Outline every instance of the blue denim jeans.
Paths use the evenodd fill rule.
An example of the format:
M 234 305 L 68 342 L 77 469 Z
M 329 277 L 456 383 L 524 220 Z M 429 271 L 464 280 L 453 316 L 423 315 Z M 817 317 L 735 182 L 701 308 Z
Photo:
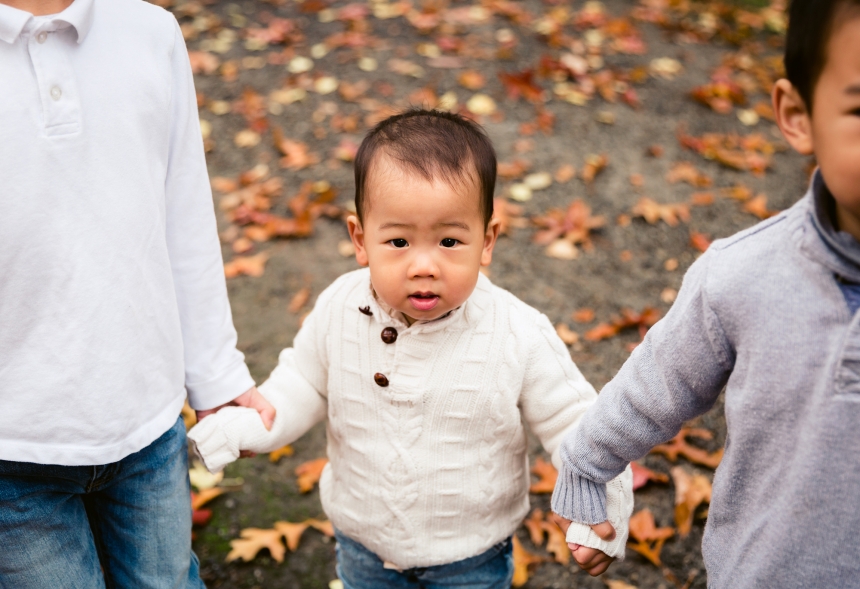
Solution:
M 58 466 L 0 460 L 0 589 L 105 589 L 122 588 L 149 589 L 205 589 L 199 577 L 199 564 L 191 549 L 191 517 L 185 429 L 181 418 L 174 426 L 148 447 L 115 463 L 95 466 Z
M 384 563 L 378 556 L 359 543 L 336 531 L 337 574 L 346 589 L 510 589 L 513 576 L 512 542 L 509 538 L 495 545 L 485 552 L 473 557 L 447 564 L 427 567 L 418 567 L 400 571 L 384 568 Z

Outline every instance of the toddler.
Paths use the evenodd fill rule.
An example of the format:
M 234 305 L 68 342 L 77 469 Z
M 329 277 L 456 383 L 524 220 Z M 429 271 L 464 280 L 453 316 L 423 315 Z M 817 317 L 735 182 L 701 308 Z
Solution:
M 229 407 L 199 423 L 189 434 L 209 470 L 218 471 L 244 451 L 268 452 L 297 439 L 317 422 L 326 419 L 329 462 L 319 482 L 323 507 L 336 528 L 339 575 L 347 589 L 447 586 L 508 587 L 512 576 L 511 537 L 529 510 L 526 423 L 559 465 L 558 444 L 597 396 L 577 368 L 546 317 L 483 277 L 479 268 L 489 265 L 500 226 L 492 219 L 496 161 L 492 144 L 478 126 L 461 117 L 437 111 L 415 110 L 389 118 L 375 127 L 363 141 L 355 160 L 356 214 L 347 221 L 361 269 L 342 276 L 321 294 L 290 348 L 281 353 L 278 366 L 259 390 L 278 410 L 270 432 L 254 410 Z M 567 540 L 583 545 L 574 556 L 592 575 L 604 571 L 614 557 L 623 556 L 632 499 L 632 475 L 623 469 L 607 487 L 608 524 L 595 530 L 586 525 L 572 525 Z
M 675 304 L 665 318 L 654 326 L 562 446 L 563 467 L 553 500 L 553 510 L 571 521 L 593 523 L 605 520 L 602 486 L 656 444 L 673 437 L 685 421 L 710 409 L 724 386 L 727 436 L 724 458 L 716 473 L 702 548 L 711 589 L 843 587 L 860 587 L 860 509 L 860 313 L 860 82 L 860 0 L 793 0 L 785 56 L 787 78 L 777 82 L 773 91 L 774 112 L 785 138 L 801 154 L 814 154 L 819 164 L 806 196 L 790 209 L 733 237 L 715 242 L 689 270 Z

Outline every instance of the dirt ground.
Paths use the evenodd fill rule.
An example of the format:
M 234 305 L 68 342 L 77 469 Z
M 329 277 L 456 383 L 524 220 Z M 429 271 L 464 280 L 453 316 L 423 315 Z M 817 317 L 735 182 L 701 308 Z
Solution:
M 462 104 L 474 93 L 457 84 L 457 74 L 470 67 L 484 72 L 488 83 L 481 91 L 496 101 L 503 120 L 483 119 L 502 162 L 519 157 L 531 161 L 531 170 L 553 172 L 565 163 L 581 169 L 588 154 L 607 154 L 610 163 L 589 187 L 578 178 L 538 191 L 523 205 L 526 217 L 541 214 L 551 207 L 565 208 L 573 198 L 583 198 L 596 215 L 604 215 L 609 223 L 594 234 L 594 249 L 572 260 L 552 259 L 532 239 L 534 228 L 521 228 L 500 239 L 490 271 L 491 280 L 545 313 L 554 324 L 564 323 L 581 334 L 625 308 L 669 310 L 665 289 L 679 289 L 684 272 L 699 254 L 690 244 L 691 230 L 719 239 L 759 222 L 734 200 L 718 197 L 711 206 L 692 207 L 690 221 L 674 227 L 637 218 L 625 227 L 616 223 L 644 194 L 663 204 L 685 201 L 700 188 L 666 182 L 665 175 L 676 161 L 689 161 L 714 180 L 711 192 L 740 183 L 767 195 L 769 208 L 779 211 L 792 205 L 805 191 L 808 161 L 787 150 L 775 153 L 771 168 L 761 177 L 721 166 L 681 147 L 676 136 L 681 123 L 691 135 L 713 132 L 762 133 L 768 140 L 779 142 L 776 126 L 764 119 L 752 128 L 744 126 L 735 114 L 719 114 L 689 98 L 691 88 L 706 83 L 723 56 L 739 48 L 718 38 L 699 43 L 684 42 L 655 24 L 636 22 L 648 47 L 644 55 L 604 55 L 607 64 L 627 70 L 664 56 L 680 60 L 684 70 L 673 79 L 650 77 L 636 87 L 642 106 L 637 111 L 622 102 L 608 103 L 598 96 L 581 107 L 553 98 L 544 105 L 556 120 L 552 134 L 535 133 L 533 150 L 515 154 L 515 143 L 523 138 L 519 124 L 535 120 L 535 108 L 524 100 L 509 100 L 495 72 L 534 69 L 541 55 L 560 54 L 531 29 L 495 16 L 465 32 L 491 44 L 497 29 L 509 28 L 520 41 L 509 61 L 480 61 L 466 57 L 462 68 L 432 68 L 416 51 L 416 44 L 432 42 L 433 36 L 422 36 L 402 18 L 380 20 L 369 17 L 370 32 L 387 42 L 381 49 L 338 49 L 315 61 L 314 72 L 324 72 L 340 80 L 373 82 L 367 95 L 401 107 L 410 91 L 430 85 L 439 95 L 453 90 Z M 306 533 L 297 551 L 276 564 L 265 550 L 251 563 L 224 563 L 230 542 L 245 527 L 269 528 L 277 520 L 300 521 L 310 517 L 324 518 L 317 491 L 299 495 L 294 470 L 298 464 L 325 455 L 325 430 L 319 425 L 295 444 L 295 454 L 272 465 L 265 456 L 240 461 L 227 468 L 227 477 L 244 479 L 241 488 L 211 502 L 213 518 L 196 532 L 195 550 L 200 557 L 203 577 L 210 588 L 325 588 L 335 578 L 334 543 L 313 530 Z M 348 237 L 341 220 L 319 219 L 312 238 L 264 242 L 255 249 L 271 253 L 262 277 L 238 277 L 227 281 L 240 346 L 257 381 L 262 382 L 275 365 L 280 350 L 291 345 L 301 317 L 319 293 L 340 274 L 358 267 L 354 260 L 339 253 L 337 244 Z M 196 76 L 197 89 L 202 95 L 201 118 L 209 123 L 214 146 L 207 155 L 211 176 L 234 177 L 263 161 L 284 180 L 285 196 L 295 194 L 303 181 L 327 180 L 340 191 L 336 203 L 347 208 L 353 193 L 351 165 L 327 165 L 328 154 L 343 137 L 314 121 L 314 113 L 332 103 L 343 115 L 361 111 L 359 104 L 343 102 L 337 94 L 321 95 L 309 92 L 306 98 L 267 116 L 270 123 L 322 155 L 323 163 L 296 171 L 281 168 L 268 129 L 259 145 L 239 149 L 232 138 L 247 125 L 240 113 L 214 114 L 205 106 L 215 100 L 236 101 L 249 86 L 265 97 L 289 76 L 284 65 L 268 64 L 258 70 L 240 67 L 236 81 L 226 81 L 220 74 Z M 700 549 L 704 520 L 698 517 L 688 538 L 670 538 L 662 552 L 665 569 L 659 569 L 631 550 L 603 576 L 644 588 L 672 588 L 692 578 L 691 588 L 705 588 L 706 580 Z M 264 12 L 295 21 L 306 40 L 294 46 L 296 55 L 308 55 L 311 46 L 344 27 L 339 21 L 325 23 L 290 0 L 279 4 L 241 0 L 205 4 L 205 12 L 220 16 L 225 26 L 254 26 Z M 570 350 L 581 371 L 599 390 L 622 365 L 639 336 L 633 331 L 599 342 L 583 341 Z M 575 567 L 548 563 L 537 568 L 526 586 L 530 588 L 605 587 L 604 578 L 592 579 Z M 648 486 L 636 492 L 636 510 L 649 507 L 660 525 L 673 525 L 673 488 L 670 484 Z M 714 432 L 716 438 L 703 446 L 712 451 L 724 444 L 725 424 L 720 403 L 698 423 Z M 384 64 L 396 54 L 424 66 L 424 77 L 414 78 L 390 72 Z M 262 55 L 237 42 L 218 57 L 224 61 Z M 311 298 L 300 313 L 287 312 L 288 302 L 303 287 L 310 287 Z M 636 1 L 606 0 L 606 10 L 615 17 L 627 16 Z M 517 3 L 537 15 L 564 4 L 522 0 Z M 754 35 L 767 55 L 780 53 L 773 36 L 760 31 Z M 583 325 L 571 321 L 571 312 L 584 307 L 595 309 L 595 321 Z M 642 464 L 667 474 L 671 464 L 662 457 L 651 455 Z M 376 56 L 380 69 L 367 73 L 356 66 L 360 56 Z M 522 528 L 516 532 L 527 549 L 543 554 Z M 531 495 L 533 506 L 548 509 L 549 495 Z M 190 50 L 198 50 L 212 34 L 187 41 Z M 375 91 L 385 81 L 395 90 L 389 98 Z M 529 455 L 548 457 L 533 439 Z M 662 158 L 648 155 L 648 146 L 662 145 Z M 630 174 L 642 174 L 644 186 L 631 186 Z M 614 125 L 598 122 L 605 112 L 614 115 Z M 236 256 L 228 242 L 224 244 L 225 261 Z M 362 125 L 350 137 L 359 142 L 366 128 Z M 228 229 L 228 220 L 219 212 L 220 230 Z M 510 182 L 500 181 L 497 192 L 504 195 Z M 678 260 L 677 269 L 667 271 L 667 260 Z M 583 2 L 569 2 L 566 7 L 580 11 Z M 552 95 L 550 82 L 538 81 Z M 691 468 L 711 476 L 707 469 Z

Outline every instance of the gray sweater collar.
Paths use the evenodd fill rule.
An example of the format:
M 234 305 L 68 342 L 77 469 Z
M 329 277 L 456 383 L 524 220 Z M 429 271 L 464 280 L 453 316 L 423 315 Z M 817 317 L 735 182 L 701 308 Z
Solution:
M 839 276 L 853 282 L 860 282 L 860 242 L 846 232 L 838 231 L 835 225 L 835 200 L 825 185 L 819 169 L 814 174 L 806 200 L 809 204 L 808 215 L 814 230 L 804 232 L 803 249 L 814 258 Z

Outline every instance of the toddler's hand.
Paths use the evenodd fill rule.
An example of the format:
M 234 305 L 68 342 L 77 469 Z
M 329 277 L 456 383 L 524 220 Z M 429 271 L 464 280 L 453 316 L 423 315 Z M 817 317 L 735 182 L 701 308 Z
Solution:
M 199 421 L 227 406 L 238 406 L 251 408 L 257 410 L 266 429 L 270 431 L 274 421 L 276 410 L 254 386 L 250 389 L 230 402 L 208 410 L 197 411 L 196 416 Z M 255 456 L 255 453 L 247 451 L 242 451 L 240 457 L 250 457 Z
M 605 572 L 615 559 L 599 550 L 576 544 L 567 543 L 575 560 L 580 567 L 592 576 L 597 576 Z M 608 520 L 604 522 L 590 526 L 597 536 L 606 541 L 612 541 L 616 536 L 616 532 Z M 551 517 L 565 535 L 572 522 L 554 513 Z

